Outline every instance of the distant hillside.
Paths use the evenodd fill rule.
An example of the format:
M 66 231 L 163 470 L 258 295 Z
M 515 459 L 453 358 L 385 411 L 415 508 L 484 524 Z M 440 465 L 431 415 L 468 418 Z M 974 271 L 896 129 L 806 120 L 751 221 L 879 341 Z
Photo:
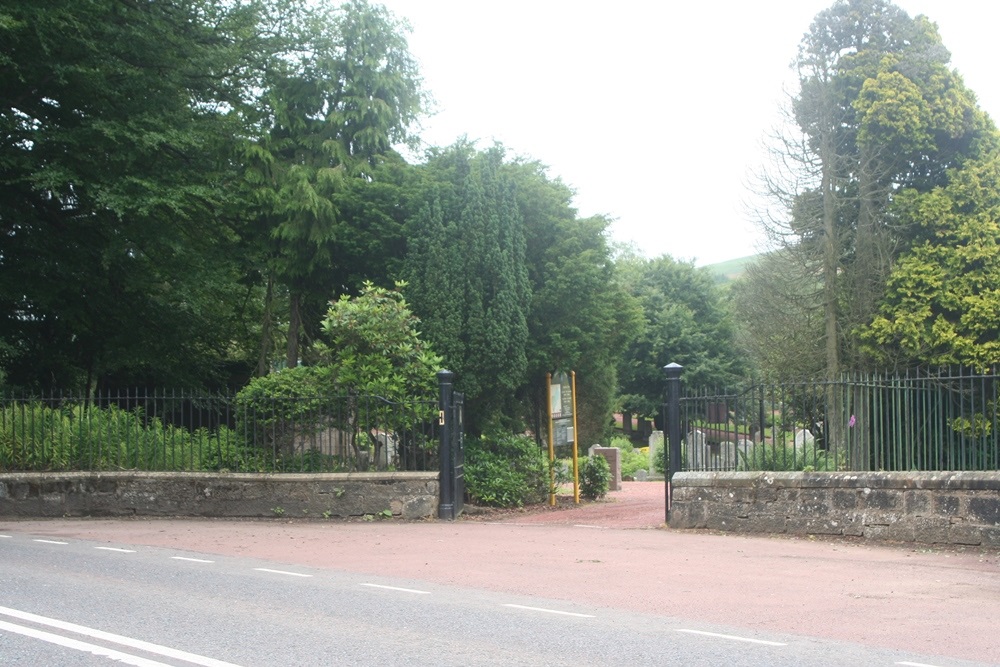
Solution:
M 747 265 L 753 261 L 757 260 L 760 255 L 752 255 L 744 257 L 738 258 L 714 264 L 708 265 L 704 267 L 714 274 L 717 282 L 722 283 L 733 281 L 742 275 Z

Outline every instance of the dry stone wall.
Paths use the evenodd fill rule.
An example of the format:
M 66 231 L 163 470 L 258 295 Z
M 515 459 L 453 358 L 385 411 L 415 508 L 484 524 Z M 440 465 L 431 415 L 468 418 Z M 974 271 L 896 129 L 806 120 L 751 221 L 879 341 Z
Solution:
M 0 474 L 0 517 L 114 516 L 299 517 L 345 517 L 381 514 L 388 510 L 395 516 L 413 520 L 437 515 L 439 497 L 438 472 L 318 474 L 284 474 L 108 472 L 104 473 L 48 473 Z
M 687 472 L 674 475 L 670 528 L 692 528 L 752 533 L 774 533 L 853 536 L 868 539 L 934 544 L 977 545 L 1000 547 L 1000 473 L 949 472 L 945 473 L 879 473 Z

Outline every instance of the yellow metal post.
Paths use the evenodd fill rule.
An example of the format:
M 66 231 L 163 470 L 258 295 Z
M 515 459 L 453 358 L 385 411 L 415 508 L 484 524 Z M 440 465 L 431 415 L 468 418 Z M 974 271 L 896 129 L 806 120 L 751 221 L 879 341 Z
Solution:
M 547 381 L 546 402 L 548 406 L 548 435 L 549 457 L 550 487 L 549 502 L 550 506 L 556 506 L 555 481 L 555 471 L 554 467 L 555 461 L 554 435 L 552 411 L 552 402 L 551 395 L 552 387 L 551 383 L 552 377 L 551 373 L 547 373 L 546 377 Z
M 579 432 L 577 426 L 576 382 L 576 376 L 575 371 L 571 371 L 572 412 L 573 424 L 573 466 L 574 488 L 574 502 L 579 505 L 580 499 L 579 475 L 578 456 L 578 444 Z

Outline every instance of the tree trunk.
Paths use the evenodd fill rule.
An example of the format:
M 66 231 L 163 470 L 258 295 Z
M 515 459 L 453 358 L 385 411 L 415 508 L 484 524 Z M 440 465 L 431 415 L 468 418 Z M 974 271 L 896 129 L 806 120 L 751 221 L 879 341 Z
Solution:
M 299 352 L 299 342 L 301 326 L 301 293 L 297 292 L 293 292 L 289 295 L 290 307 L 287 341 L 286 366 L 289 368 L 294 368 L 298 366 Z
M 270 370 L 270 365 L 269 361 L 271 352 L 273 321 L 272 315 L 274 275 L 270 271 L 268 278 L 265 299 L 258 361 L 255 373 L 257 377 L 262 377 L 268 374 Z

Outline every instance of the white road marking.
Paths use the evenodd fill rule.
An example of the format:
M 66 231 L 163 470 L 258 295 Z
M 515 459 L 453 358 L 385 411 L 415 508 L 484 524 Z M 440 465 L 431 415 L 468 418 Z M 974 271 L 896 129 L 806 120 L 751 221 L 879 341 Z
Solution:
M 67 542 L 51 540 L 41 539 L 34 539 L 33 541 L 41 543 L 49 544 L 62 545 L 68 545 L 69 543 Z
M 0 614 L 41 625 L 51 627 L 107 642 L 114 643 L 151 653 L 181 660 L 206 667 L 240 667 L 231 663 L 127 637 L 34 614 L 0 606 Z M 105 648 L 88 644 L 56 635 L 49 635 L 60 640 L 53 642 L 65 646 L 89 651 L 91 646 L 102 651 L 110 651 Z M 120 654 L 127 657 L 145 662 L 128 662 L 128 664 L 150 667 L 160 667 L 161 663 L 126 654 Z M 4 629 L 25 634 L 24 630 L 34 633 L 50 634 L 0 621 Z M 31 636 L 48 641 L 53 640 L 32 634 Z M 65 642 L 72 642 L 82 646 L 72 646 Z M 102 655 L 112 657 L 110 653 L 98 653 Z
M 208 563 L 210 564 L 215 562 L 211 560 L 209 560 L 178 556 L 173 556 L 172 559 L 190 562 L 204 563 Z
M 542 608 L 512 604 L 504 604 L 503 606 L 511 608 L 534 611 L 553 614 L 561 615 L 584 618 L 595 618 L 595 616 L 586 614 L 578 613 Z
M 601 527 L 602 526 L 590 525 L 580 524 L 576 524 L 572 527 L 583 528 L 600 529 Z
M 95 549 L 123 553 L 136 553 L 136 551 L 127 549 L 120 548 L 106 547 L 94 547 Z
M 391 586 L 368 583 L 362 583 L 361 586 L 383 589 L 416 594 L 430 594 L 430 591 L 425 591 Z
M 10 538 L 13 536 L 7 535 L 0 535 L 0 538 Z
M 110 658 L 114 661 L 137 667 L 171 667 L 165 663 L 143 658 L 111 649 L 50 633 L 18 625 L 0 621 L 0 630 L 4 630 L 65 647 L 92 654 L 97 656 Z
M 923 663 L 907 662 L 897 662 L 893 664 L 906 666 L 911 667 L 940 667 L 936 665 L 927 664 Z
M 301 577 L 308 578 L 314 575 L 285 571 L 263 568 L 253 568 L 257 571 L 279 574 L 291 576 Z
M 755 639 L 737 636 L 687 629 L 676 629 L 677 632 L 681 632 L 706 636 L 744 642 L 775 646 L 786 646 L 786 643 Z

